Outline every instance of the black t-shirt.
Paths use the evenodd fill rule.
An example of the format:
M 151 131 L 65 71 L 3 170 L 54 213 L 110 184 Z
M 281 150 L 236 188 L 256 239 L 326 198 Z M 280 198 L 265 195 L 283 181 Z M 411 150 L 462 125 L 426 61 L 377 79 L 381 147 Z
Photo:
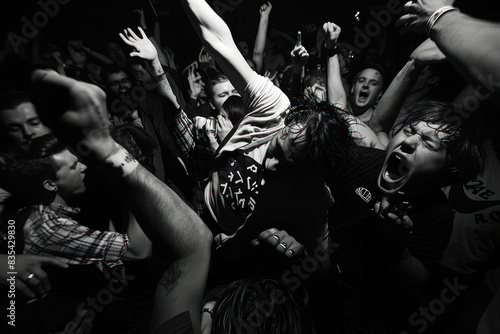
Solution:
M 374 204 L 382 194 L 377 185 L 377 180 L 385 158 L 385 151 L 371 148 L 363 148 L 364 156 L 360 161 L 352 166 L 347 176 L 337 183 L 329 185 L 336 204 L 330 212 L 330 234 L 335 250 L 334 257 L 342 272 L 343 279 L 352 285 L 366 287 L 381 281 L 387 282 L 387 277 L 391 277 L 390 272 L 397 263 L 400 253 L 394 255 L 394 259 L 389 259 L 387 250 L 404 250 L 393 246 L 398 243 L 390 238 L 398 238 L 400 235 L 389 235 L 381 220 L 373 211 Z M 453 212 L 444 194 L 440 189 L 436 188 L 422 195 L 409 199 L 402 197 L 413 206 L 408 215 L 414 223 L 412 231 L 404 245 L 408 244 L 409 252 L 429 269 L 437 260 L 441 259 L 442 253 L 448 243 L 451 233 L 453 218 Z

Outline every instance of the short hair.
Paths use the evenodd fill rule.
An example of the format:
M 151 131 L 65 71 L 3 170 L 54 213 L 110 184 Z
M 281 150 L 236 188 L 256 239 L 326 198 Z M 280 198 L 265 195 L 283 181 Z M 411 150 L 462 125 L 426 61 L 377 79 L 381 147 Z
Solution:
M 114 140 L 123 147 L 142 165 L 152 173 L 154 174 L 155 170 L 154 166 L 153 166 L 154 150 L 157 146 L 151 136 L 142 128 L 130 123 L 127 123 L 122 125 L 116 126 L 111 128 L 110 133 Z
M 394 135 L 398 133 L 404 128 L 408 126 L 423 122 L 430 124 L 438 125 L 437 131 L 445 134 L 447 136 L 440 143 L 441 147 L 446 148 L 446 163 L 445 167 L 448 175 L 443 178 L 445 185 L 456 184 L 468 181 L 480 173 L 484 167 L 485 153 L 482 147 L 482 138 L 476 125 L 471 119 L 467 121 L 456 112 L 452 103 L 439 101 L 428 99 L 424 99 L 412 105 L 408 110 L 408 115 L 394 127 Z
M 103 66 L 101 70 L 101 80 L 102 78 L 103 82 L 107 82 L 107 79 L 110 75 L 118 73 L 123 72 L 128 75 L 127 71 L 125 70 L 121 67 L 116 64 L 108 64 L 104 66 Z
M 381 74 L 382 78 L 381 83 L 381 87 L 383 88 L 386 75 L 386 73 L 383 67 L 380 65 L 376 63 L 366 63 L 357 71 L 354 77 L 353 83 L 355 83 L 357 80 L 361 72 L 367 69 L 373 69 L 377 71 Z
M 212 100 L 213 88 L 214 86 L 220 83 L 227 81 L 229 81 L 228 77 L 221 73 L 219 73 L 214 76 L 210 77 L 210 80 L 206 83 L 205 88 L 204 87 L 206 93 L 210 100 L 211 98 Z
M 11 91 L 0 95 L 0 111 L 17 108 L 16 107 L 23 103 L 32 102 L 30 94 L 26 92 L 18 91 Z
M 234 125 L 240 121 L 245 115 L 245 111 L 242 98 L 239 96 L 234 95 L 227 98 L 222 107 L 227 114 L 229 119 L 233 125 Z
M 55 195 L 45 190 L 42 183 L 46 180 L 56 180 L 56 175 L 57 169 L 54 164 L 52 156 L 65 150 L 67 147 L 59 141 L 51 134 L 47 134 L 34 139 L 23 145 L 20 151 L 15 153 L 5 155 L 5 167 L 1 173 L 1 183 L 4 188 L 12 194 L 20 197 L 28 204 L 50 203 Z
M 227 334 L 246 333 L 250 334 L 265 333 L 272 334 L 291 333 L 316 333 L 315 324 L 304 303 L 281 279 L 269 276 L 251 276 L 231 283 L 219 290 L 215 305 L 212 311 L 212 334 Z
M 285 126 L 293 122 L 302 124 L 298 131 L 305 134 L 302 140 L 306 142 L 308 156 L 308 160 L 325 176 L 335 180 L 344 175 L 348 172 L 348 168 L 353 162 L 359 158 L 361 154 L 361 150 L 355 142 L 350 127 L 349 121 L 342 115 L 346 113 L 345 110 L 334 105 L 330 105 L 326 102 L 319 103 L 311 102 L 303 102 L 303 103 L 293 107 L 286 117 L 285 122 Z

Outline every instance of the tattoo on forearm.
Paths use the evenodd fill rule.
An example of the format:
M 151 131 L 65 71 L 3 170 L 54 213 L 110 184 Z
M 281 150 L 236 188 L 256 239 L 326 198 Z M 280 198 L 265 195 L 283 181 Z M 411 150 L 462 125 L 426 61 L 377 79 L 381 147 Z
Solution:
M 179 269 L 179 265 L 178 262 L 173 262 L 162 276 L 158 284 L 159 286 L 163 287 L 166 291 L 168 295 L 176 286 L 179 278 L 182 274 L 182 270 Z

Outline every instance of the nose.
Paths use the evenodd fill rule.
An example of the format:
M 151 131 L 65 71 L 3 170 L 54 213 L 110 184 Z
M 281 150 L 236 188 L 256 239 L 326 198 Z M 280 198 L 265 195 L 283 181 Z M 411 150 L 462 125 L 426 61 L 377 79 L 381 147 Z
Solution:
M 29 126 L 23 126 L 22 131 L 24 140 L 25 139 L 30 139 L 34 137 L 35 135 L 35 131 Z
M 84 173 L 87 168 L 88 167 L 84 164 L 79 162 L 78 165 L 79 163 L 79 168 L 81 173 Z
M 415 134 L 405 139 L 401 145 L 401 150 L 405 153 L 410 154 L 414 152 L 417 146 L 418 141 L 420 140 L 420 136 L 417 134 Z

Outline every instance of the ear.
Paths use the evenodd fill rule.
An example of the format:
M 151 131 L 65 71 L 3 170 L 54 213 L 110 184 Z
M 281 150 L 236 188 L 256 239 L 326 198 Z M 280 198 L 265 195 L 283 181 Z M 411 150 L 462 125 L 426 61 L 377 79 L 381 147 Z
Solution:
M 49 179 L 43 181 L 43 187 L 47 190 L 53 192 L 57 192 L 58 190 L 58 188 L 55 182 Z

